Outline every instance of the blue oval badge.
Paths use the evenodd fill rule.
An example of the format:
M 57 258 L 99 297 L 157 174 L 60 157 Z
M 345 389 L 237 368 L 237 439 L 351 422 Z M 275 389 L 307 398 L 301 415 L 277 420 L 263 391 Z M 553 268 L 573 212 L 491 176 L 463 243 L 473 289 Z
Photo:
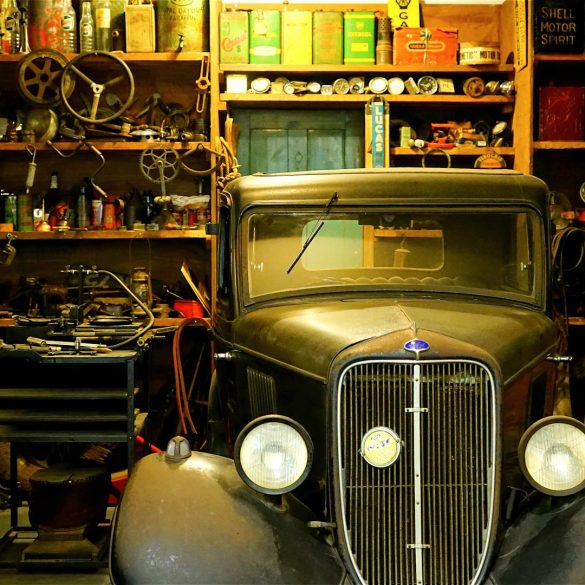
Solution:
M 430 347 L 429 343 L 419 339 L 414 339 L 410 340 L 404 344 L 404 349 L 418 354 L 425 351 L 429 349 Z

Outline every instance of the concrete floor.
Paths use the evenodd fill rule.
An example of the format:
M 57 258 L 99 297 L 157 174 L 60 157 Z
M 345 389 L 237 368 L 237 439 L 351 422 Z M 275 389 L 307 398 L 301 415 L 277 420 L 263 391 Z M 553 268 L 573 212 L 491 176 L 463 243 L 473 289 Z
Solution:
M 37 533 L 19 530 L 17 537 L 13 540 L 9 546 L 0 549 L 0 585 L 111 585 L 107 567 L 87 569 L 64 568 L 61 564 L 58 568 L 53 561 L 49 561 L 51 567 L 26 565 L 18 567 L 13 566 L 12 560 L 17 561 L 25 548 L 34 542 Z M 0 533 L 5 535 L 10 528 L 10 515 L 9 510 L 0 510 Z M 28 509 L 24 507 L 19 509 L 19 527 L 28 527 Z M 104 538 L 107 542 L 107 533 L 104 531 Z

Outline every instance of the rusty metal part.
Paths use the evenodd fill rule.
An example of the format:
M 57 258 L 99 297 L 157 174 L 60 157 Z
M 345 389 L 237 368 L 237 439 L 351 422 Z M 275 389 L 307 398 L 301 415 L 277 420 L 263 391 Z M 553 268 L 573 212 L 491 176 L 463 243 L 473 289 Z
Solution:
M 222 162 L 223 156 L 221 152 L 214 150 L 203 143 L 199 143 L 198 145 L 181 155 L 178 160 L 181 168 L 191 175 L 200 176 L 207 176 L 216 171 Z M 200 154 L 206 152 L 216 158 L 212 162 L 209 168 L 200 170 L 190 167 L 185 163 L 185 159 L 189 156 L 195 154 Z
M 140 156 L 140 169 L 142 173 L 148 180 L 161 185 L 162 196 L 166 196 L 165 184 L 178 176 L 179 168 L 178 164 L 179 160 L 177 152 L 172 149 L 147 149 L 142 152 Z
M 200 74 L 195 83 L 197 91 L 197 95 L 195 107 L 195 111 L 200 114 L 204 113 L 207 107 L 207 102 L 210 86 L 210 61 L 208 56 L 204 55 L 201 61 Z
M 470 97 L 475 98 L 481 97 L 485 92 L 485 83 L 482 78 L 478 77 L 470 77 L 465 80 L 463 84 L 463 89 L 464 93 Z
M 23 98 L 33 104 L 52 107 L 60 103 L 62 93 L 70 95 L 74 87 L 74 79 L 70 79 L 61 85 L 63 71 L 69 60 L 60 52 L 49 48 L 45 48 L 28 53 L 19 61 L 18 72 L 18 88 Z
M 90 53 L 84 53 L 77 56 L 68 63 L 64 69 L 61 78 L 61 98 L 67 110 L 80 120 L 89 124 L 98 124 L 112 121 L 126 111 L 134 101 L 134 93 L 135 87 L 134 80 L 131 70 L 125 62 L 114 54 L 103 51 L 95 51 Z M 106 97 L 106 90 L 111 91 L 112 87 L 118 86 L 124 82 L 124 98 L 119 98 L 119 105 L 117 110 L 112 113 L 100 117 L 99 110 L 101 99 Z M 94 80 L 86 71 L 93 71 L 91 76 L 95 76 L 96 65 L 96 58 L 113 62 L 112 66 L 106 68 L 100 67 L 100 71 L 106 69 L 111 77 L 103 82 Z M 75 107 L 74 100 L 84 95 L 83 90 L 89 90 L 90 102 L 89 115 L 81 114 L 79 107 Z M 63 91 L 77 76 L 84 84 L 76 83 L 75 91 L 66 96 Z M 112 77 L 112 67 L 114 72 Z

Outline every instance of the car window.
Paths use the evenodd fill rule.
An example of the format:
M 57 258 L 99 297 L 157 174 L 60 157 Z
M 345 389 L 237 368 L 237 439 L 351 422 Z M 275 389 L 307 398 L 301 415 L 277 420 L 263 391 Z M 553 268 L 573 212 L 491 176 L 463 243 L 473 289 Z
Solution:
M 485 210 L 406 209 L 401 210 L 353 211 L 332 209 L 325 215 L 319 212 L 293 211 L 284 213 L 256 210 L 246 216 L 243 223 L 244 236 L 243 261 L 247 271 L 244 285 L 248 302 L 270 297 L 345 290 L 405 290 L 487 295 L 534 303 L 538 301 L 542 280 L 541 274 L 534 269 L 536 259 L 541 264 L 542 233 L 538 216 L 530 210 L 505 209 Z

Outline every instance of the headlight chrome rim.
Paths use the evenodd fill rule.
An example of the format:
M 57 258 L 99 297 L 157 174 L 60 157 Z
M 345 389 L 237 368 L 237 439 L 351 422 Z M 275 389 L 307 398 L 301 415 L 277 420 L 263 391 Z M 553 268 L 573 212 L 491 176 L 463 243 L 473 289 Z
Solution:
M 527 461 L 527 451 L 531 446 L 531 441 L 541 438 L 537 436 L 543 431 L 552 425 L 566 425 L 580 431 L 582 437 L 582 441 L 585 445 L 585 424 L 578 420 L 568 416 L 554 415 L 539 420 L 534 423 L 526 430 L 521 439 L 518 448 L 519 463 L 525 477 L 534 488 L 543 493 L 548 495 L 561 497 L 572 495 L 577 493 L 585 488 L 585 473 L 580 473 L 583 477 L 580 482 L 575 482 L 573 486 L 565 489 L 555 489 L 540 482 L 534 477 L 534 469 L 531 468 L 531 464 Z M 580 458 L 576 458 L 581 464 L 582 468 L 585 469 L 585 457 Z M 575 457 L 574 452 L 569 451 L 567 456 Z M 559 442 L 558 447 L 566 446 Z M 581 451 L 585 451 L 582 446 Z
M 243 481 L 250 487 L 256 491 L 270 495 L 280 495 L 294 490 L 305 480 L 309 473 L 312 465 L 313 457 L 313 444 L 309 434 L 300 423 L 289 417 L 281 415 L 267 415 L 257 418 L 246 425 L 239 434 L 235 442 L 234 455 L 234 460 L 238 473 Z M 306 461 L 304 467 L 294 481 L 274 488 L 270 488 L 262 485 L 253 480 L 247 472 L 245 459 L 246 455 L 242 453 L 242 449 L 246 447 L 246 441 L 255 430 L 264 425 L 274 424 L 283 425 L 299 435 L 303 442 L 306 449 Z

